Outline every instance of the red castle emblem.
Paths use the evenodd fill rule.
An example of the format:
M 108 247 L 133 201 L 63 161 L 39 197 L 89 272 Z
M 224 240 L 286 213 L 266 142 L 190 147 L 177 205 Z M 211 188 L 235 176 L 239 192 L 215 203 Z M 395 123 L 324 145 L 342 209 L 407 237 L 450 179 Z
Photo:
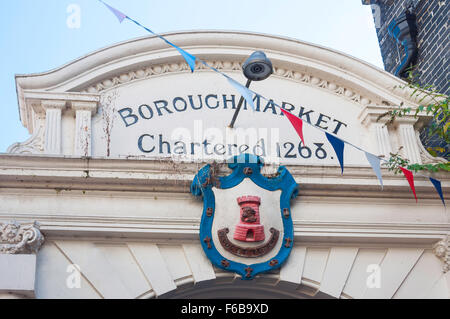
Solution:
M 260 197 L 256 196 L 243 196 L 237 198 L 237 202 L 240 207 L 240 223 L 236 227 L 233 239 L 240 241 L 249 242 L 257 242 L 264 241 L 265 237 L 264 230 L 264 226 L 260 224 L 260 220 L 259 207 L 261 203 Z

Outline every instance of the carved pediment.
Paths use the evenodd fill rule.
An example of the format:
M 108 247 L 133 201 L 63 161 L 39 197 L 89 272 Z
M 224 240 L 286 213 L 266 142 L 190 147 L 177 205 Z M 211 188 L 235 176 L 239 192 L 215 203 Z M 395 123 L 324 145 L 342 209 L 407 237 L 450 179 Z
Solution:
M 72 156 L 162 158 L 195 153 L 196 144 L 209 143 L 206 138 L 194 142 L 168 141 L 178 128 L 193 133 L 193 125 L 197 120 L 226 134 L 226 128 L 240 95 L 219 75 L 198 62 L 194 74 L 176 50 L 155 37 L 146 37 L 126 42 L 100 50 L 50 72 L 32 75 L 20 75 L 16 77 L 21 118 L 23 124 L 33 135 L 27 142 L 12 145 L 8 152 L 23 154 L 47 154 Z M 404 82 L 393 76 L 353 57 L 315 45 L 281 37 L 241 32 L 202 31 L 174 33 L 165 36 L 220 71 L 243 83 L 244 79 L 241 70 L 243 61 L 255 50 L 263 50 L 274 64 L 274 74 L 266 80 L 252 84 L 252 89 L 269 100 L 257 101 L 257 111 L 250 116 L 246 113 L 240 116 L 238 124 L 240 128 L 279 129 L 283 138 L 279 143 L 279 156 L 287 160 L 293 158 L 309 164 L 334 164 L 333 159 L 323 147 L 321 131 L 309 133 L 312 148 L 307 149 L 298 144 L 298 139 L 273 103 L 285 107 L 314 126 L 337 135 L 378 155 L 388 155 L 400 142 L 409 141 L 405 148 L 407 157 L 414 161 L 423 159 L 420 142 L 415 135 L 414 121 L 405 130 L 379 128 L 373 117 L 361 116 L 368 109 L 374 114 L 390 106 L 403 104 L 415 108 L 417 101 L 404 86 Z M 365 157 L 351 154 L 349 164 L 366 165 Z M 234 143 L 219 143 L 217 154 L 233 147 Z M 256 145 L 242 145 L 251 149 L 262 146 Z M 238 155 L 230 151 L 225 157 Z M 269 143 L 268 139 L 260 143 Z

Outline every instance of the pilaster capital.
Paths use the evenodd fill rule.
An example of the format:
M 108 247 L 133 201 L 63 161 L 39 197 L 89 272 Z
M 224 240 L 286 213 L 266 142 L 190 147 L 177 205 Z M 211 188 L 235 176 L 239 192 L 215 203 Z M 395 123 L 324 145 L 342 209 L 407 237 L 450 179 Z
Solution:
M 361 123 L 367 126 L 374 124 L 380 124 L 384 125 L 390 120 L 390 116 L 386 115 L 389 112 L 397 108 L 398 107 L 393 106 L 377 105 L 367 105 L 361 112 L 359 116 Z M 431 119 L 431 116 L 422 111 L 415 115 L 415 109 L 411 106 L 411 112 L 402 116 L 398 116 L 395 118 L 394 125 L 402 125 L 400 124 L 413 125 L 413 126 L 418 122 L 422 122 Z
M 44 110 L 53 109 L 58 109 L 62 110 L 66 108 L 66 101 L 60 100 L 42 100 L 41 103 L 41 105 Z
M 385 125 L 386 123 L 389 119 L 389 117 L 385 116 L 386 117 L 382 117 L 383 114 L 385 114 L 391 110 L 391 107 L 387 106 L 383 106 L 367 105 L 361 112 L 359 116 L 361 123 L 367 126 L 370 126 L 374 124 Z
M 93 101 L 71 101 L 70 104 L 71 104 L 71 108 L 76 111 L 87 111 L 91 112 L 91 115 L 95 115 L 97 112 L 98 107 L 98 103 Z
M 412 115 L 408 115 L 408 116 L 397 117 L 395 120 L 395 124 L 399 126 L 405 126 L 405 125 L 409 126 L 409 125 L 413 126 L 418 122 L 419 118 Z
M 38 222 L 24 224 L 20 224 L 16 221 L 6 222 L 7 223 L 0 222 L 0 253 L 5 254 L 28 254 L 37 253 L 44 241 L 44 237 L 40 231 Z

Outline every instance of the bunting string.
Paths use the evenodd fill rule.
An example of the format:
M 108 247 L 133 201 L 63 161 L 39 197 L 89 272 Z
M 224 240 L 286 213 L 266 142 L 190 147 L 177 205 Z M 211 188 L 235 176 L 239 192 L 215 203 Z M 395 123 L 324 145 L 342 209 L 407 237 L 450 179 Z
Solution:
M 269 99 L 258 93 L 244 86 L 226 74 L 209 65 L 208 63 L 189 53 L 168 40 L 161 35 L 154 32 L 150 29 L 144 26 L 137 21 L 129 17 L 120 11 L 110 6 L 102 0 L 98 0 L 102 3 L 116 16 L 121 24 L 126 18 L 148 32 L 156 36 L 177 50 L 184 59 L 193 73 L 195 70 L 196 62 L 203 64 L 204 66 L 226 78 L 230 85 L 232 85 L 244 98 L 253 111 L 255 111 L 253 97 L 257 96 L 266 101 L 271 103 L 281 111 L 288 119 L 296 131 L 304 145 L 306 145 L 304 140 L 303 131 L 303 120 L 277 104 L 273 100 Z M 364 153 L 368 162 L 374 171 L 383 190 L 383 183 L 381 171 L 381 162 L 387 163 L 389 161 L 377 156 L 347 141 L 342 139 L 331 133 L 306 121 L 306 124 L 314 128 L 323 132 L 333 148 L 337 156 L 341 169 L 342 175 L 344 170 L 344 149 L 346 144 Z M 407 180 L 417 202 L 417 198 L 414 183 L 414 178 L 413 173 L 409 170 L 401 166 L 397 167 L 402 171 Z M 426 178 L 430 180 L 438 194 L 445 207 L 445 203 L 440 181 L 425 175 L 415 173 L 418 175 Z

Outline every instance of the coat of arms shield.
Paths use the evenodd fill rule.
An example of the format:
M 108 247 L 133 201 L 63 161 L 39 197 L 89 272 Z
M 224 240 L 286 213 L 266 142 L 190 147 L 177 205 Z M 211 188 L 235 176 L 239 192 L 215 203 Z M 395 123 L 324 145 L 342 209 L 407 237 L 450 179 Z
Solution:
M 293 243 L 293 225 L 291 214 L 290 201 L 298 195 L 298 186 L 293 177 L 285 167 L 281 166 L 274 176 L 266 177 L 261 174 L 264 159 L 247 153 L 231 158 L 228 162 L 228 166 L 232 171 L 230 175 L 220 177 L 212 165 L 205 165 L 195 176 L 191 186 L 192 194 L 203 198 L 203 211 L 200 227 L 200 240 L 205 254 L 214 265 L 224 270 L 236 272 L 245 280 L 253 279 L 257 274 L 279 268 L 287 259 L 292 249 Z

